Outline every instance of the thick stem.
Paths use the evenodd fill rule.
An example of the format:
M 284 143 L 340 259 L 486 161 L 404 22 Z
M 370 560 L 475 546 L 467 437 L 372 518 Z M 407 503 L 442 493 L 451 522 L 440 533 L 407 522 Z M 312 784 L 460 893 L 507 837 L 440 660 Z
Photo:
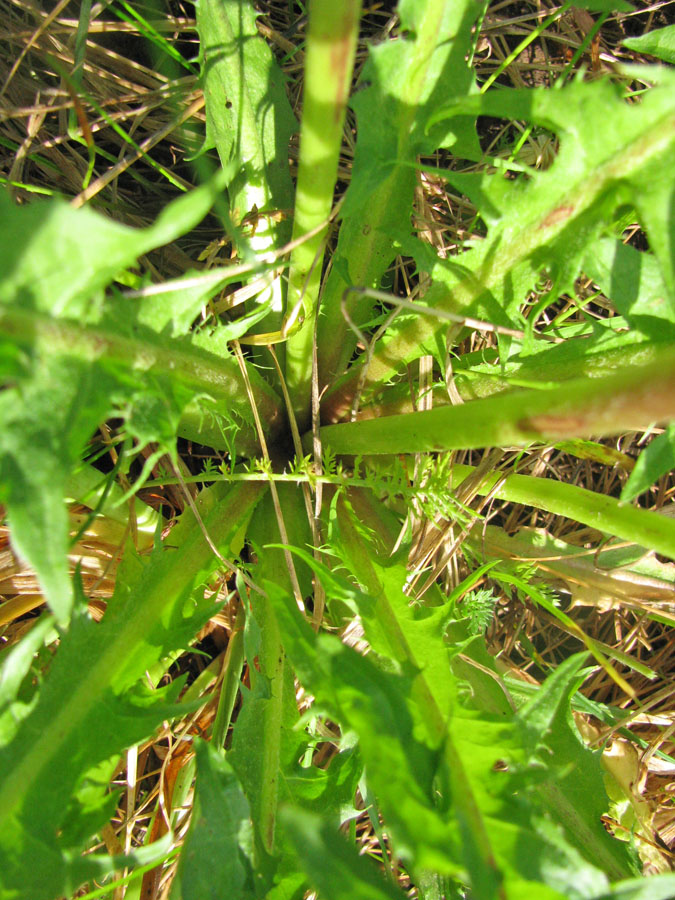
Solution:
M 301 237 L 327 220 L 332 207 L 346 107 L 352 75 L 362 0 L 344 0 L 340 3 L 327 3 L 323 0 L 311 0 L 309 7 L 309 26 L 305 65 L 305 82 L 293 239 Z M 312 360 L 311 350 L 322 269 L 323 249 L 326 233 L 321 233 L 297 247 L 292 256 L 289 277 L 288 308 L 291 318 L 296 310 L 303 319 L 302 328 L 288 340 L 286 371 L 288 387 L 300 426 L 305 427 L 309 421 Z

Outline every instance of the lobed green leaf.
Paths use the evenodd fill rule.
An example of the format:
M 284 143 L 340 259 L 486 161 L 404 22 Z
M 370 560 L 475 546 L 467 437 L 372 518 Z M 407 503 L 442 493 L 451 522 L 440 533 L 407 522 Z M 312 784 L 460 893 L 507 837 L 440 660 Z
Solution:
M 75 888 L 83 835 L 83 820 L 94 831 L 111 814 L 104 799 L 107 776 L 100 784 L 92 769 L 145 736 L 160 722 L 184 711 L 176 703 L 181 682 L 159 691 L 150 690 L 142 679 L 146 669 L 171 651 L 183 648 L 214 611 L 212 601 L 203 599 L 204 582 L 219 565 L 199 525 L 188 512 L 170 537 L 170 546 L 157 551 L 128 584 L 118 577 L 116 591 L 101 625 L 90 619 L 84 608 L 77 606 L 33 709 L 21 723 L 13 742 L 0 750 L 0 868 L 5 899 L 48 900 Z M 221 553 L 231 554 L 231 543 L 262 494 L 262 487 L 248 484 L 226 489 L 219 485 L 200 496 L 202 522 Z M 92 805 L 91 792 L 97 801 L 87 816 L 83 804 Z

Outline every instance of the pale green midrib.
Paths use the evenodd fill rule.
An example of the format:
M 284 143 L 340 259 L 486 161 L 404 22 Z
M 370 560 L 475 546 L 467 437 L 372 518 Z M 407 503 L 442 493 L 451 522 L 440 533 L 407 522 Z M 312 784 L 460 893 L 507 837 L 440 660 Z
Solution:
M 451 778 L 457 779 L 456 792 L 464 812 L 469 817 L 474 838 L 478 844 L 479 852 L 484 864 L 496 872 L 497 866 L 483 813 L 476 799 L 474 787 L 466 772 L 464 761 L 453 740 L 452 731 L 447 725 L 449 710 L 444 710 L 438 696 L 437 684 L 430 676 L 425 664 L 406 635 L 405 620 L 401 621 L 396 609 L 389 599 L 384 586 L 366 554 L 360 554 L 360 570 L 356 577 L 376 597 L 375 615 L 393 651 L 393 657 L 399 661 L 406 660 L 418 671 L 414 693 L 427 718 L 425 723 L 431 738 L 441 747 L 448 761 Z M 351 521 L 346 517 L 347 526 L 352 532 L 351 539 L 359 549 L 364 546 L 354 534 Z
M 195 564 L 195 558 L 207 559 L 213 554 L 196 525 L 193 534 L 173 557 L 176 564 L 185 561 L 181 569 L 189 573 L 178 592 L 175 564 L 167 569 L 153 587 L 144 594 L 136 608 L 136 613 L 123 622 L 117 635 L 107 646 L 88 674 L 84 673 L 79 686 L 71 696 L 67 705 L 50 721 L 49 725 L 26 751 L 12 771 L 5 772 L 0 787 L 0 823 L 11 817 L 16 807 L 23 799 L 26 785 L 30 785 L 58 753 L 62 746 L 91 710 L 127 663 L 130 648 L 137 643 L 136 635 L 145 635 L 159 619 L 164 609 L 178 593 L 182 593 L 197 576 L 200 570 Z M 233 490 L 240 502 L 237 514 L 228 519 L 226 535 L 233 533 L 261 490 L 241 491 L 236 486 Z M 225 502 L 230 506 L 231 494 Z M 142 590 L 140 584 L 134 592 Z
M 650 128 L 581 179 L 563 195 L 557 195 L 554 202 L 546 211 L 526 220 L 512 237 L 498 249 L 488 275 L 483 281 L 474 274 L 450 286 L 436 279 L 425 298 L 425 304 L 460 313 L 502 280 L 505 275 L 523 261 L 536 249 L 547 244 L 569 225 L 571 219 L 586 211 L 595 203 L 611 182 L 618 182 L 666 151 L 673 141 L 675 122 L 671 113 L 665 113 Z M 365 388 L 383 380 L 394 371 L 386 359 L 396 358 L 398 366 L 408 363 L 427 352 L 418 346 L 433 335 L 437 329 L 428 319 L 418 318 L 389 338 L 385 338 L 371 359 L 365 381 Z M 570 205 L 575 211 L 555 227 L 541 228 L 551 210 Z M 478 267 L 489 253 L 492 242 L 489 237 L 490 244 L 477 248 L 475 258 Z M 363 364 L 358 362 L 350 371 L 347 383 L 357 380 Z M 466 254 L 453 258 L 454 262 L 466 260 Z M 404 352 L 397 352 L 399 346 Z
M 158 335 L 156 344 L 150 339 L 128 337 L 91 326 L 81 326 L 69 321 L 54 319 L 44 314 L 16 308 L 0 307 L 0 331 L 20 343 L 32 345 L 37 338 L 49 342 L 49 350 L 75 356 L 91 362 L 114 360 L 131 370 L 150 371 L 178 378 L 220 398 L 226 396 L 241 411 L 248 409 L 245 386 L 240 370 L 233 358 L 222 358 L 197 348 L 189 349 L 181 344 L 162 344 Z M 264 429 L 282 418 L 282 405 L 274 390 L 250 366 L 249 375 L 260 409 Z
M 351 552 L 352 559 L 359 567 L 356 577 L 371 594 L 375 600 L 374 614 L 390 646 L 392 657 L 399 662 L 409 661 L 419 673 L 420 700 L 424 704 L 429 720 L 427 724 L 431 735 L 440 745 L 446 733 L 444 713 L 441 709 L 425 669 L 424 660 L 420 660 L 406 634 L 405 622 L 401 622 L 387 595 L 385 588 L 366 553 L 360 552 L 364 547 L 355 531 L 348 514 L 344 512 L 341 528 L 350 530 L 349 540 L 354 548 Z

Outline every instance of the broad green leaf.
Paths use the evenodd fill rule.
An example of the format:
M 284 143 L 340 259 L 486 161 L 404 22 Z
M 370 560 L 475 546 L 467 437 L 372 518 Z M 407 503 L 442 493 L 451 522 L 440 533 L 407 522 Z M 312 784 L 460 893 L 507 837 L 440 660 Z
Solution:
M 65 316 L 83 323 L 96 322 L 102 310 L 102 291 L 122 269 L 134 263 L 139 256 L 155 248 L 171 242 L 198 224 L 208 212 L 225 184 L 227 174 L 220 172 L 207 183 L 169 203 L 150 227 L 142 229 L 134 229 L 116 222 L 86 207 L 77 210 L 62 200 L 37 201 L 20 207 L 14 205 L 6 192 L 0 192 L 0 241 L 4 251 L 0 261 L 0 304 L 18 304 L 23 308 L 43 312 L 55 317 Z
M 661 874 L 645 878 L 638 878 L 616 883 L 612 886 L 612 890 L 599 896 L 592 898 L 592 900 L 671 900 L 675 893 L 675 874 Z
M 5 897 L 48 900 L 79 886 L 72 884 L 81 847 L 70 842 L 82 811 L 78 799 L 70 802 L 93 767 L 147 736 L 163 720 L 182 710 L 176 703 L 180 682 L 165 691 L 152 691 L 143 677 L 146 669 L 176 648 L 183 648 L 214 610 L 212 601 L 204 598 L 203 585 L 219 564 L 189 511 L 170 535 L 167 549 L 157 549 L 132 586 L 119 581 L 102 623 L 96 625 L 81 604 L 76 607 L 68 631 L 64 633 L 34 708 L 20 725 L 14 740 L 0 751 L 0 861 Z M 221 553 L 229 556 L 233 539 L 261 496 L 262 487 L 248 484 L 227 489 L 219 485 L 200 495 L 198 502 L 204 526 Z M 101 783 L 98 796 L 105 796 L 105 783 Z
M 231 749 L 228 758 L 246 794 L 252 814 L 261 881 L 269 891 L 274 880 L 288 864 L 286 847 L 278 835 L 277 812 L 280 799 L 287 796 L 286 775 L 295 769 L 306 748 L 306 735 L 296 729 L 299 716 L 296 702 L 293 671 L 286 659 L 273 607 L 266 595 L 251 590 L 246 614 L 248 638 L 245 643 L 251 682 L 250 690 L 242 687 L 242 706 L 233 729 Z M 261 586 L 268 578 L 292 592 L 293 586 L 284 552 L 276 550 L 261 549 L 273 539 L 279 539 L 279 528 L 272 496 L 269 492 L 253 515 L 247 535 L 259 559 L 252 569 L 254 581 Z M 301 493 L 290 485 L 278 485 L 277 489 L 285 527 L 294 540 L 305 544 L 310 534 Z M 301 576 L 305 591 L 311 589 L 306 573 Z M 254 627 L 257 641 L 251 646 Z
M 613 218 L 616 208 L 633 203 L 645 228 L 671 302 L 675 296 L 671 231 L 673 223 L 669 205 L 675 169 L 675 131 L 673 127 L 673 75 L 667 71 L 640 104 L 626 104 L 620 88 L 606 79 L 589 84 L 579 80 L 560 90 L 492 90 L 481 96 L 463 97 L 446 109 L 435 112 L 428 121 L 430 128 L 450 117 L 474 114 L 526 120 L 559 134 L 560 151 L 550 169 L 507 181 L 500 170 L 471 180 L 451 170 L 443 174 L 462 191 L 470 191 L 479 213 L 488 219 L 488 236 L 460 257 L 437 261 L 430 273 L 434 282 L 424 299 L 425 305 L 506 325 L 535 285 L 542 271 L 552 278 L 558 294 L 572 288 L 588 245 Z M 362 383 L 362 361 L 332 390 L 340 394 L 342 406 L 348 409 L 357 385 L 365 387 L 384 381 L 404 363 L 444 347 L 446 326 L 440 326 L 429 316 L 406 317 L 399 325 L 394 324 L 371 358 Z M 601 130 L 581 126 L 589 120 L 611 123 L 611 128 Z
M 403 900 L 404 894 L 392 882 L 387 882 L 382 874 L 377 871 L 374 863 L 368 861 L 333 827 L 318 815 L 287 807 L 283 810 L 282 819 L 286 831 L 294 845 L 302 865 L 320 896 L 326 900 Z
M 0 657 L 0 748 L 9 743 L 15 734 L 20 722 L 30 712 L 36 693 L 26 702 L 24 698 L 18 698 L 20 688 L 30 669 L 35 657 L 47 637 L 54 629 L 54 618 L 45 614 L 30 630 L 26 636 L 16 645 L 3 653 Z
M 244 381 L 235 359 L 219 357 L 198 348 L 199 341 L 176 344 L 135 322 L 132 314 L 121 320 L 101 304 L 102 290 L 121 268 L 132 263 L 139 254 L 174 239 L 201 220 L 222 188 L 223 175 L 171 203 L 147 229 L 129 229 L 87 209 L 75 210 L 59 200 L 16 207 L 1 196 L 0 234 L 7 249 L 0 262 L 0 343 L 14 360 L 0 402 L 0 499 L 6 504 L 15 548 L 33 567 L 59 624 L 67 623 L 73 599 L 67 572 L 67 522 L 63 499 L 66 480 L 98 424 L 112 414 L 122 415 L 139 449 L 154 441 L 166 452 L 174 454 L 176 431 L 218 446 L 228 446 L 222 431 L 252 421 Z M 265 381 L 251 367 L 250 380 L 266 424 L 276 417 L 268 401 L 282 411 Z M 217 416 L 209 420 L 208 403 L 220 402 Z M 190 415 L 181 423 L 181 415 L 191 402 Z M 15 348 L 24 352 L 18 361 Z
M 175 385 L 176 394 L 188 389 L 203 405 L 185 409 L 179 430 L 193 440 L 214 438 L 210 446 L 226 447 L 221 431 L 210 419 L 240 420 L 245 427 L 253 421 L 244 380 L 236 359 L 214 354 L 202 348 L 203 338 L 170 340 L 148 328 L 129 322 L 122 332 L 118 321 L 104 323 L 96 327 L 83 327 L 64 319 L 57 319 L 16 308 L 0 308 L 0 347 L 5 343 L 31 349 L 38 360 L 54 356 L 80 363 L 98 364 L 97 377 L 116 377 L 117 393 L 123 396 L 142 393 L 141 385 L 148 385 L 151 393 L 158 379 Z M 247 374 L 263 421 L 263 431 L 278 428 L 282 415 L 281 403 L 275 392 L 252 366 L 247 368 Z M 242 450 L 250 454 L 257 447 L 253 429 L 244 427 Z M 19 374 L 30 375 L 24 368 Z
M 321 708 L 343 725 L 358 733 L 360 751 L 368 772 L 369 781 L 377 794 L 388 822 L 388 829 L 401 855 L 409 858 L 420 843 L 420 835 L 435 848 L 446 848 L 442 853 L 437 850 L 422 855 L 421 865 L 433 868 L 438 864 L 447 872 L 449 847 L 456 844 L 457 835 L 434 809 L 429 793 L 434 771 L 433 754 L 413 738 L 413 725 L 407 699 L 410 695 L 411 680 L 404 676 L 385 673 L 367 658 L 360 657 L 333 636 L 324 634 L 315 635 L 310 626 L 300 618 L 291 596 L 268 582 L 266 588 L 272 599 L 287 653 L 291 659 L 301 682 L 314 694 Z M 454 873 L 458 871 L 456 863 L 449 868 Z
M 651 55 L 663 60 L 668 63 L 675 64 L 675 25 L 672 24 L 663 28 L 649 31 L 640 36 L 624 39 L 622 43 L 630 49 Z
M 191 823 L 181 855 L 180 865 L 172 890 L 172 900 L 221 900 L 225 895 L 247 900 L 256 897 L 253 881 L 252 855 L 253 851 L 253 839 L 249 807 L 238 781 L 223 752 L 210 744 L 198 739 L 193 739 L 197 760 L 197 775 Z
M 199 0 L 197 7 L 197 25 L 201 43 L 202 67 L 207 114 L 207 132 L 205 148 L 216 147 L 226 174 L 234 218 L 240 220 L 255 207 L 260 212 L 289 209 L 292 201 L 292 185 L 288 163 L 288 143 L 297 126 L 284 87 L 284 78 L 269 47 L 259 34 L 256 25 L 257 14 L 252 4 L 235 0 Z M 267 230 L 261 222 L 255 233 L 260 236 Z M 289 229 L 281 226 L 280 235 Z
M 374 561 L 371 548 L 358 537 L 356 521 L 345 506 L 339 508 L 339 548 L 358 579 L 378 599 L 374 610 L 363 606 L 361 611 L 367 636 L 376 650 L 375 636 L 379 630 L 385 637 L 393 632 L 393 618 L 398 622 L 402 636 L 397 642 L 407 641 L 406 655 L 428 687 L 431 703 L 419 688 L 416 693 L 420 712 L 425 720 L 432 720 L 432 705 L 442 712 L 446 709 L 448 719 L 445 757 L 449 769 L 456 815 L 465 825 L 463 832 L 465 852 L 474 863 L 468 865 L 474 879 L 490 876 L 491 859 L 500 859 L 499 841 L 495 834 L 509 817 L 508 813 L 495 814 L 493 805 L 500 792 L 496 786 L 487 787 L 487 796 L 483 796 L 484 784 L 497 761 L 486 759 L 498 746 L 514 765 L 523 752 L 518 724 L 506 725 L 512 717 L 508 704 L 504 704 L 493 717 L 486 715 L 487 710 L 475 703 L 483 697 L 478 691 L 474 693 L 474 711 L 457 702 L 449 670 L 449 652 L 442 639 L 444 629 L 439 623 L 448 621 L 448 612 L 442 608 L 414 616 L 403 591 L 407 578 L 406 567 L 391 564 L 386 568 Z M 555 677 L 517 721 L 539 736 L 547 730 L 580 663 L 580 658 L 562 665 Z M 588 825 L 581 847 L 573 827 L 566 840 L 593 859 L 604 854 L 606 869 L 620 876 L 626 872 L 623 846 L 607 837 L 599 817 L 595 814 L 596 829 Z M 570 802 L 558 819 L 567 830 L 572 816 L 585 823 L 585 810 Z M 597 887 L 599 872 L 579 859 L 574 865 L 580 882 L 582 869 L 588 885 Z M 540 848 L 534 840 L 532 851 L 535 858 L 540 852 L 542 869 L 550 866 L 548 842 L 558 840 L 553 833 Z M 596 783 L 595 804 L 608 804 L 600 777 Z M 559 764 L 579 764 L 580 749 L 575 757 L 566 756 Z M 470 682 L 480 674 L 468 666 L 464 669 Z M 521 868 L 520 877 L 533 877 L 533 871 Z M 527 817 L 514 820 L 522 827 L 528 827 Z M 567 868 L 571 866 L 574 853 L 570 853 Z M 562 841 L 560 853 L 564 856 L 566 852 Z M 562 865 L 559 877 L 565 879 Z
M 14 331 L 13 337 L 26 345 L 34 338 L 33 357 L 16 385 L 7 388 L 0 397 L 0 497 L 7 507 L 14 547 L 34 568 L 51 608 L 60 624 L 66 624 L 73 603 L 68 573 L 68 522 L 63 500 L 67 478 L 80 459 L 85 445 L 100 423 L 113 414 L 121 415 L 127 420 L 128 434 L 138 440 L 138 449 L 153 441 L 160 443 L 161 452 L 175 453 L 175 430 L 185 431 L 180 416 L 189 398 L 206 394 L 223 399 L 222 414 L 211 423 L 208 408 L 194 411 L 198 429 L 187 431 L 193 438 L 213 435 L 215 445 L 226 446 L 222 421 L 223 415 L 249 414 L 242 376 L 234 359 L 224 361 L 200 351 L 173 349 L 157 337 L 145 336 L 144 340 L 127 339 L 109 332 L 83 329 L 36 314 L 10 310 L 0 314 L 0 331 Z M 260 376 L 253 377 L 274 406 L 273 394 Z M 108 358 L 92 363 L 104 352 Z
M 101 372 L 97 378 L 91 367 L 76 360 L 48 357 L 36 362 L 32 378 L 24 384 L 4 390 L 0 395 L 0 500 L 6 504 L 14 549 L 34 568 L 50 607 L 60 625 L 67 624 L 72 609 L 73 597 L 68 571 L 68 518 L 63 499 L 67 475 L 81 457 L 82 450 L 94 429 L 111 411 L 110 395 L 116 382 Z
M 600 761 L 602 751 L 591 752 L 583 743 L 573 722 L 570 710 L 570 701 L 585 676 L 577 674 L 588 654 L 581 653 L 564 660 L 549 676 L 538 691 L 518 712 L 518 719 L 524 724 L 535 752 L 538 743 L 549 749 L 545 752 L 552 754 L 551 777 L 536 787 L 545 810 L 555 812 L 558 821 L 564 825 L 567 840 L 604 872 L 616 877 L 626 871 L 626 855 L 624 846 L 609 835 L 602 824 L 601 816 L 607 812 L 609 803 L 604 784 L 604 773 Z M 597 889 L 597 876 L 590 875 L 590 887 Z
M 538 341 L 526 348 L 514 340 L 509 358 L 500 358 L 496 352 L 486 349 L 476 354 L 465 354 L 452 361 L 456 387 L 463 400 L 481 399 L 517 388 L 553 388 L 577 378 L 593 379 L 615 374 L 617 370 L 633 365 L 647 365 L 674 347 L 667 337 L 668 326 L 648 338 L 636 330 L 627 331 L 624 324 L 620 330 L 600 325 L 583 325 L 571 335 L 555 328 L 551 333 L 554 337 L 564 339 L 560 342 Z M 358 418 L 370 418 L 414 411 L 408 382 L 395 385 L 374 385 L 362 394 Z M 322 420 L 328 425 L 348 418 L 353 398 L 350 387 L 352 376 L 348 374 L 333 392 L 328 392 L 322 407 Z M 433 386 L 433 407 L 450 404 L 445 383 L 439 382 Z M 614 317 L 605 321 L 612 323 L 620 317 Z
M 245 252 L 261 254 L 284 244 L 290 237 L 289 211 L 292 205 L 293 190 L 288 163 L 289 140 L 297 125 L 285 91 L 284 77 L 268 45 L 258 33 L 254 6 L 246 0 L 199 0 L 196 11 L 202 62 L 202 72 L 207 118 L 206 148 L 216 146 L 223 168 L 231 170 L 227 182 L 232 218 L 237 225 L 250 213 L 254 216 L 254 227 L 243 248 Z M 282 283 L 278 279 L 260 300 L 271 300 L 272 314 L 267 320 L 269 331 L 279 327 L 282 311 Z
M 675 467 L 675 424 L 671 423 L 662 433 L 651 440 L 647 447 L 642 450 L 637 460 L 633 470 L 621 493 L 621 501 L 630 502 L 652 486 L 658 479 L 667 474 Z
M 475 90 L 475 75 L 465 58 L 471 43 L 471 30 L 481 8 L 469 0 L 406 0 L 398 5 L 402 31 L 397 41 L 386 41 L 372 48 L 361 78 L 361 89 L 353 96 L 352 105 L 357 115 L 358 135 L 351 179 L 342 210 L 342 221 L 333 269 L 324 287 L 318 333 L 320 380 L 326 384 L 347 365 L 357 339 L 348 327 L 340 306 L 344 290 L 352 285 L 376 287 L 398 251 L 396 243 L 409 235 L 416 177 L 414 166 L 420 154 L 428 155 L 441 146 L 452 147 L 459 154 L 479 159 L 480 150 L 472 118 L 459 118 L 426 132 L 425 127 L 430 115 L 449 94 L 460 95 Z M 372 301 L 347 296 L 347 310 L 357 325 L 369 320 Z
M 289 769 L 284 778 L 284 794 L 296 808 L 320 814 L 323 821 L 331 823 L 335 828 L 360 815 L 354 804 L 359 779 L 362 773 L 362 764 L 357 751 L 352 749 L 342 751 L 332 758 L 327 769 L 296 765 L 294 769 Z
M 419 715 L 429 711 L 429 702 L 410 676 L 384 671 L 328 635 L 315 636 L 294 610 L 291 599 L 268 582 L 287 651 L 295 665 L 299 677 L 330 715 L 357 734 L 369 784 L 375 793 L 395 850 L 414 869 L 429 869 L 466 879 L 469 874 L 477 896 L 494 897 L 501 877 L 515 887 L 525 881 L 547 880 L 556 891 L 563 887 L 568 897 L 588 896 L 588 891 L 576 893 L 572 888 L 582 868 L 586 882 L 595 885 L 596 894 L 605 882 L 598 871 L 570 848 L 552 824 L 543 829 L 531 815 L 524 800 L 514 802 L 520 783 L 517 773 L 527 760 L 518 724 L 466 708 L 455 698 L 441 749 L 431 756 L 418 741 Z M 431 685 L 430 690 L 447 691 L 447 682 L 452 683 L 449 664 L 444 686 Z M 500 771 L 499 760 L 514 766 L 514 773 Z M 448 655 L 439 634 L 436 654 Z M 528 855 L 517 852 L 517 845 L 528 846 Z

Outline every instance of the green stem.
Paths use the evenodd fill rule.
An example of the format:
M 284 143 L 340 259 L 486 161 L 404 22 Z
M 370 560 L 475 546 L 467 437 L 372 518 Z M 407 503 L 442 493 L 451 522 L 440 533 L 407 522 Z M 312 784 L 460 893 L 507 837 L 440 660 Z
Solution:
M 305 63 L 305 82 L 293 238 L 298 239 L 327 220 L 332 207 L 347 100 L 351 82 L 362 0 L 344 0 L 340 3 L 327 3 L 323 0 L 311 0 L 309 7 L 309 26 Z M 299 423 L 303 428 L 309 421 L 312 362 L 312 346 L 326 234 L 325 230 L 298 246 L 293 252 L 289 277 L 288 303 L 289 317 L 303 316 L 302 328 L 288 339 L 286 370 L 288 387 Z

